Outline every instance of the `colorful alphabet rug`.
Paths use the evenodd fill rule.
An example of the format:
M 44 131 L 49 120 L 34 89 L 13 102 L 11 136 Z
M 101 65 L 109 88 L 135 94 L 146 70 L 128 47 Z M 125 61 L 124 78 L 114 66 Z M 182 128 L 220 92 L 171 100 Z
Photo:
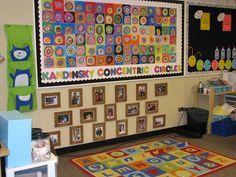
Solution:
M 170 138 L 162 139 L 137 145 L 112 150 L 105 152 L 84 156 L 72 159 L 72 162 L 90 176 L 101 177 L 137 177 L 154 177 L 158 176 L 163 177 L 190 177 L 201 176 L 207 174 L 234 164 L 236 163 L 236 161 L 232 159 L 204 149 Z

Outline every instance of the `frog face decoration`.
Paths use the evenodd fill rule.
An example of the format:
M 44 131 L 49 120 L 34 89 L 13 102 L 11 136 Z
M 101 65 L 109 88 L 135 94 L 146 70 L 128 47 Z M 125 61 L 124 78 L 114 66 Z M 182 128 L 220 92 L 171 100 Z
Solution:
M 11 52 L 10 52 L 12 60 L 15 61 L 24 61 L 28 60 L 30 53 L 30 49 L 29 45 L 23 48 L 21 48 L 15 47 L 13 44 L 12 48 Z

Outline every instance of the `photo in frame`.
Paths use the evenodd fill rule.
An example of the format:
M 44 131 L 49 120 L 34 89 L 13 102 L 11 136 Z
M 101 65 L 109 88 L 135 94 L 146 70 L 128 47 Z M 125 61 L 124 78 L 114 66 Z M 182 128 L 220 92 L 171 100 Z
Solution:
M 61 112 L 56 112 L 54 113 L 54 117 L 55 127 L 59 127 L 72 125 L 73 122 L 72 111 L 63 111 Z
M 76 144 L 83 143 L 83 126 L 81 125 L 77 125 L 79 126 L 71 126 L 70 129 L 70 144 Z
M 81 109 L 80 112 L 80 123 L 96 122 L 97 120 L 97 109 L 95 108 L 89 108 L 85 109 Z
M 42 104 L 42 109 L 56 108 L 60 108 L 61 105 L 60 92 L 53 92 L 51 93 L 43 93 L 41 94 Z
M 168 87 L 167 83 L 157 83 L 159 84 L 155 84 L 155 96 L 163 96 L 168 94 Z
M 117 119 L 117 115 L 116 104 L 106 104 L 104 107 L 105 117 L 105 121 L 112 121 Z
M 52 131 L 54 132 L 49 132 L 49 134 L 51 141 L 54 147 L 55 146 L 60 146 L 61 144 L 61 138 L 60 131 Z
M 145 113 L 148 114 L 157 113 L 158 111 L 158 100 L 154 100 L 156 101 L 149 101 L 145 102 Z
M 75 107 L 79 107 L 83 106 L 83 91 L 80 87 L 79 89 L 69 89 L 69 107 L 71 108 Z
M 147 130 L 147 116 L 139 116 L 141 117 L 137 117 L 136 120 L 136 131 L 137 133 L 144 132 Z
M 153 128 L 164 127 L 165 125 L 166 115 L 164 114 L 161 115 L 153 116 Z
M 130 104 L 126 104 L 126 117 L 136 116 L 139 115 L 140 109 L 140 103 L 128 103 Z
M 127 85 L 116 85 L 115 88 L 115 101 L 118 102 L 123 102 L 127 101 Z
M 117 137 L 123 136 L 128 134 L 128 120 L 126 119 L 122 119 L 124 120 L 117 120 L 116 123 L 116 133 Z
M 93 124 L 93 139 L 94 141 L 98 140 L 102 140 L 106 138 L 106 134 L 105 123 L 96 123 L 98 124 Z
M 106 103 L 105 102 L 105 86 L 100 86 L 102 87 L 94 87 L 92 88 L 93 96 L 93 105 L 102 104 Z
M 144 84 L 136 84 L 136 100 L 143 100 L 147 99 L 147 84 L 146 83 Z

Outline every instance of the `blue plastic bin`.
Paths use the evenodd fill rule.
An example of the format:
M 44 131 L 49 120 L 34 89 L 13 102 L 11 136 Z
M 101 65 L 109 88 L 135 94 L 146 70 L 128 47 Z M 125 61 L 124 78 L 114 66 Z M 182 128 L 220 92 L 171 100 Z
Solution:
M 212 123 L 212 134 L 213 134 L 225 137 L 230 136 L 236 134 L 236 121 L 233 121 L 231 118 L 227 118 L 220 121 L 217 121 Z

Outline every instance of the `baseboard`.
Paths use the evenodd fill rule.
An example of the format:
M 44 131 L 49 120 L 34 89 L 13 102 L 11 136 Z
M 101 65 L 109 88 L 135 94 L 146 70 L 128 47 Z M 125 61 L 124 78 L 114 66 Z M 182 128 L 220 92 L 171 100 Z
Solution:
M 148 132 L 132 135 L 130 135 L 122 137 L 110 139 L 100 141 L 89 143 L 72 146 L 68 147 L 60 148 L 56 149 L 57 156 L 58 155 L 59 155 L 76 151 L 83 149 L 83 150 L 86 149 L 90 148 L 95 147 L 114 144 L 123 142 L 133 140 L 145 138 L 154 136 L 158 135 L 171 133 L 176 132 L 179 128 L 183 127 L 181 126 L 177 127 L 174 127 L 166 129 L 159 130 Z

